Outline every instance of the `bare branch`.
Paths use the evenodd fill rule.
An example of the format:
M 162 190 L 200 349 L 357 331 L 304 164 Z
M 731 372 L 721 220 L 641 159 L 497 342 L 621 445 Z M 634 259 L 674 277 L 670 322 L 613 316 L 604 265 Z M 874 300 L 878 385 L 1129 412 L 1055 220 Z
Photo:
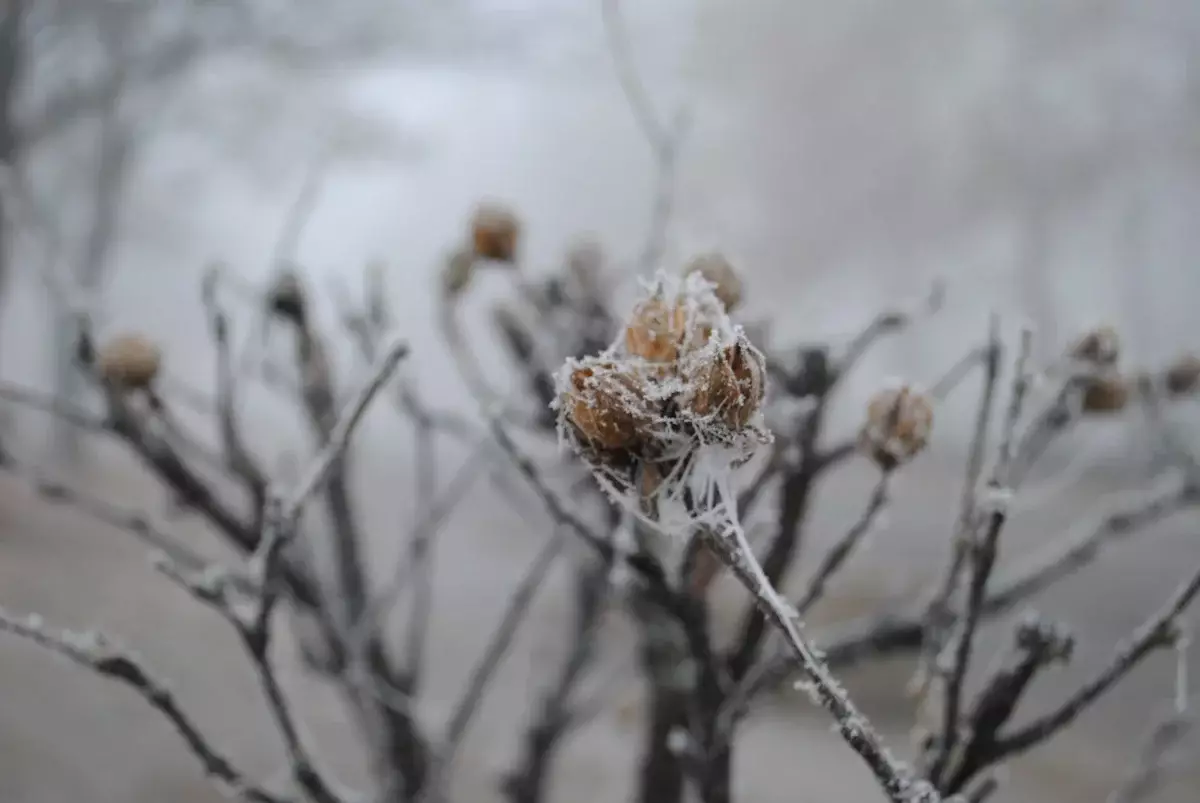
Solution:
M 1028 365 L 1032 351 L 1032 333 L 1027 330 L 1022 333 L 1015 369 L 1012 388 L 996 465 L 987 491 L 993 498 L 987 500 L 979 523 L 971 522 L 968 532 L 971 563 L 971 572 L 965 605 L 957 624 L 957 639 L 951 644 L 950 663 L 943 668 L 939 659 L 938 673 L 945 678 L 942 728 L 937 753 L 930 766 L 930 776 L 936 783 L 940 780 L 959 738 L 958 729 L 965 680 L 969 670 L 973 643 L 982 614 L 988 583 L 995 565 L 999 536 L 1007 520 L 1008 506 L 1004 495 L 1012 492 L 1010 473 L 1017 427 L 1031 380 Z M 977 537 L 980 526 L 984 529 L 982 538 Z
M 890 799 L 896 803 L 935 803 L 941 798 L 928 783 L 915 779 L 910 771 L 890 755 L 868 719 L 857 709 L 798 626 L 794 611 L 772 586 L 755 557 L 740 526 L 735 521 L 728 524 L 726 533 L 711 536 L 708 541 L 774 624 L 785 636 L 788 648 L 811 685 L 812 698 L 833 716 L 840 735 L 868 766 Z
M 984 352 L 984 384 L 976 416 L 974 430 L 968 454 L 966 473 L 959 510 L 951 545 L 951 558 L 937 590 L 927 606 L 926 617 L 928 624 L 924 640 L 922 661 L 918 669 L 918 680 L 926 680 L 931 669 L 929 664 L 943 648 L 951 616 L 950 601 L 959 585 L 969 550 L 970 529 L 975 521 L 979 481 L 987 451 L 987 436 L 993 413 L 993 408 L 1000 371 L 1002 347 L 999 337 L 999 324 L 997 316 L 993 316 L 990 323 L 988 344 Z
M 137 659 L 101 634 L 93 632 L 80 634 L 67 631 L 53 631 L 45 627 L 38 617 L 19 618 L 0 608 L 0 629 L 26 639 L 106 678 L 122 683 L 135 691 L 166 718 L 181 736 L 189 749 L 200 761 L 206 773 L 226 785 L 231 792 L 239 798 L 254 803 L 289 803 L 289 798 L 277 796 L 253 784 L 226 758 L 210 746 L 209 742 L 183 710 L 167 687 L 146 670 Z
M 890 472 L 884 472 L 877 483 L 863 512 L 860 517 L 826 555 L 812 579 L 805 594 L 796 605 L 797 615 L 803 616 L 819 601 L 824 594 L 828 582 L 842 567 L 864 537 L 873 527 L 887 504 Z
M 994 761 L 1023 751 L 1051 737 L 1071 723 L 1085 709 L 1121 680 L 1149 654 L 1157 649 L 1173 645 L 1178 637 L 1177 620 L 1200 592 L 1200 566 L 1178 587 L 1166 605 L 1138 628 L 1117 650 L 1110 664 L 1103 669 L 1051 712 L 1040 717 L 998 742 Z
M 441 747 L 431 779 L 422 799 L 428 799 L 440 794 L 447 774 L 451 768 L 469 727 L 477 713 L 480 705 L 530 608 L 534 595 L 544 582 L 551 568 L 567 544 L 565 528 L 557 527 L 554 534 L 538 553 L 513 592 L 497 627 L 472 671 L 464 691 L 454 708 L 447 724 Z
M 305 503 L 330 476 L 338 460 L 346 450 L 351 435 L 374 398 L 392 376 L 400 362 L 408 354 L 408 346 L 402 339 L 396 339 L 390 344 L 377 364 L 372 375 L 349 403 L 331 430 L 327 441 L 309 469 L 284 503 L 283 512 L 283 524 L 288 527 L 294 526 Z

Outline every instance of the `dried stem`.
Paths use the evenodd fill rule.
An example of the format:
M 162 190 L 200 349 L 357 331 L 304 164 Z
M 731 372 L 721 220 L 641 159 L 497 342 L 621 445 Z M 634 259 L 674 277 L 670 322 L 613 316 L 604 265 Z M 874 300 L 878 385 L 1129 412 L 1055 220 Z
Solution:
M 19 618 L 0 608 L 0 630 L 14 634 L 52 651 L 101 676 L 125 684 L 134 690 L 167 719 L 180 735 L 191 752 L 198 758 L 207 774 L 225 784 L 232 794 L 241 799 L 255 803 L 289 803 L 290 799 L 273 794 L 254 784 L 225 757 L 212 747 L 166 686 L 143 667 L 140 661 L 102 635 L 94 632 L 83 634 L 66 631 L 53 631 L 44 626 L 38 617 Z
M 424 793 L 424 799 L 430 799 L 439 794 L 467 732 L 503 660 L 512 644 L 519 627 L 526 617 L 534 596 L 567 543 L 565 528 L 559 527 L 535 557 L 511 596 L 498 626 L 489 641 L 480 659 L 471 673 L 464 691 L 449 719 L 430 783 Z
M 938 795 L 931 789 L 927 790 L 912 778 L 910 771 L 892 757 L 871 724 L 852 702 L 800 630 L 793 609 L 776 591 L 756 559 L 740 525 L 734 520 L 730 520 L 723 534 L 709 538 L 711 543 L 743 586 L 750 592 L 764 613 L 785 636 L 787 645 L 805 676 L 811 682 L 814 699 L 834 717 L 839 732 L 848 745 L 864 760 L 891 800 L 900 803 L 919 800 L 938 801 Z M 914 789 L 919 789 L 920 795 L 914 796 Z
M 958 742 L 959 721 L 965 680 L 969 670 L 975 635 L 981 618 L 989 580 L 996 561 L 999 536 L 1007 520 L 1008 506 L 1002 495 L 1010 492 L 1011 482 L 1009 472 L 1013 457 L 1015 434 L 1031 379 L 1028 369 L 1032 348 L 1032 335 L 1027 329 L 1022 335 L 997 463 L 987 491 L 993 496 L 983 513 L 985 524 L 971 524 L 970 541 L 971 572 L 965 607 L 958 621 L 956 639 L 952 642 L 951 663 L 946 668 L 938 667 L 939 672 L 946 680 L 944 687 L 942 728 L 937 752 L 930 767 L 929 777 L 938 782 Z M 978 537 L 977 529 L 983 527 L 982 539 Z

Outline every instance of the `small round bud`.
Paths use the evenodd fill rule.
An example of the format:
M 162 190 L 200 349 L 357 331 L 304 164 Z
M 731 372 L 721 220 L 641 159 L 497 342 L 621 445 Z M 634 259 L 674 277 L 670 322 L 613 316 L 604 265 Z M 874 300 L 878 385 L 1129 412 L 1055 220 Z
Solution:
M 286 270 L 278 275 L 269 289 L 267 295 L 267 302 L 269 310 L 275 314 L 292 322 L 299 323 L 304 319 L 306 307 L 306 294 L 300 278 L 294 271 Z
M 678 303 L 668 302 L 660 296 L 656 295 L 639 303 L 635 308 L 625 331 L 625 346 L 630 353 L 652 362 L 669 363 L 677 359 L 687 328 L 687 313 L 685 308 Z
M 162 358 L 159 348 L 146 337 L 135 334 L 117 336 L 104 345 L 97 356 L 97 368 L 102 380 L 114 387 L 131 390 L 142 390 L 150 387 L 160 370 Z
M 515 214 L 507 207 L 497 203 L 482 203 L 476 209 L 471 220 L 472 244 L 476 257 L 508 264 L 515 264 L 520 233 L 520 223 Z
M 718 415 L 730 429 L 737 430 L 744 428 L 759 409 L 765 393 L 765 362 L 762 354 L 740 334 L 738 341 L 716 353 L 712 360 L 706 360 L 692 378 L 694 389 L 689 401 L 690 410 L 700 416 Z
M 905 384 L 899 388 L 880 391 L 868 403 L 866 420 L 861 428 L 859 437 L 860 445 L 883 469 L 889 470 L 909 461 L 926 447 L 930 436 L 933 420 L 933 405 L 929 397 Z
M 1111 367 L 1117 363 L 1120 353 L 1120 339 L 1116 330 L 1112 326 L 1105 325 L 1096 328 L 1082 336 L 1072 347 L 1070 351 L 1070 356 L 1077 360 L 1099 367 Z
M 1200 387 L 1200 357 L 1193 354 L 1186 354 L 1176 360 L 1167 368 L 1164 378 L 1164 383 L 1167 393 L 1173 396 L 1180 396 L 1192 394 Z
M 475 269 L 475 258 L 473 253 L 466 249 L 459 249 L 448 256 L 441 275 L 442 290 L 445 297 L 453 299 L 462 294 L 468 287 L 473 277 Z
M 1118 412 L 1124 409 L 1130 400 L 1131 392 L 1129 383 L 1119 376 L 1105 376 L 1093 379 L 1088 382 L 1084 389 L 1081 405 L 1083 412 L 1090 414 L 1105 414 Z
M 739 275 L 724 255 L 715 252 L 695 257 L 685 268 L 684 274 L 698 273 L 715 286 L 714 293 L 728 311 L 733 311 L 740 303 L 743 297 L 743 284 Z
M 651 419 L 644 394 L 640 390 L 640 378 L 609 362 L 601 362 L 577 368 L 570 376 L 570 386 L 564 404 L 570 421 L 584 439 L 605 449 L 631 448 L 638 442 L 642 426 Z

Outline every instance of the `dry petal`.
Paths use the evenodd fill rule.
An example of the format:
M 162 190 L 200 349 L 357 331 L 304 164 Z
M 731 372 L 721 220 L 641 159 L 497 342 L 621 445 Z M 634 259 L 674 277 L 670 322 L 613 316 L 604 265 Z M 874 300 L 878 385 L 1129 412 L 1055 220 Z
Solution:
M 765 393 L 764 378 L 765 368 L 762 355 L 741 336 L 738 341 L 717 353 L 715 358 L 703 365 L 692 380 L 695 386 L 690 401 L 690 409 L 699 416 L 719 415 L 728 428 L 736 430 L 744 428 L 759 409 Z
M 631 448 L 639 441 L 642 428 L 650 419 L 650 412 L 640 387 L 640 379 L 608 362 L 592 366 L 579 367 L 570 376 L 570 386 L 565 403 L 571 423 L 585 440 L 607 449 Z
M 687 311 L 681 304 L 673 302 L 669 303 L 659 295 L 642 302 L 635 308 L 625 331 L 625 345 L 630 353 L 652 362 L 668 363 L 677 360 L 687 329 Z

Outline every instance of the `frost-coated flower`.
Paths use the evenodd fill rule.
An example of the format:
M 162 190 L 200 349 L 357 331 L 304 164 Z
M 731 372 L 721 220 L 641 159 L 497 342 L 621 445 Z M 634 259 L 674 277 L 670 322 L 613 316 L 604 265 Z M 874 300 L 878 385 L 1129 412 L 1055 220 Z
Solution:
M 559 432 L 562 441 L 585 460 L 601 485 L 619 505 L 665 532 L 690 532 L 693 524 L 728 518 L 729 481 L 733 468 L 747 460 L 759 445 L 772 440 L 762 421 L 761 408 L 765 393 L 765 363 L 763 355 L 730 320 L 711 283 L 698 273 L 677 277 L 659 271 L 632 310 L 615 342 L 600 354 L 568 361 L 556 375 Z

